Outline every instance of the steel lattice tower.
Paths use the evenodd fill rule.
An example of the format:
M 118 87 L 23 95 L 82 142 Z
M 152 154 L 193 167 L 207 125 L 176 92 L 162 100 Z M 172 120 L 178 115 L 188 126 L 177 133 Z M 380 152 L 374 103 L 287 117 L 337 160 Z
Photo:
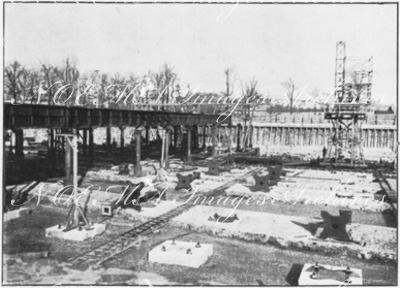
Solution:
M 333 109 L 331 109 L 325 113 L 325 119 L 331 120 L 332 126 L 332 131 L 329 143 L 329 147 L 326 161 L 338 163 L 339 162 L 348 163 L 352 165 L 359 164 L 364 164 L 363 145 L 363 140 L 361 127 L 366 117 L 366 108 L 371 102 L 372 72 L 372 57 L 366 58 L 347 58 L 345 42 L 339 41 L 336 45 L 336 60 L 335 83 L 335 100 L 333 105 Z

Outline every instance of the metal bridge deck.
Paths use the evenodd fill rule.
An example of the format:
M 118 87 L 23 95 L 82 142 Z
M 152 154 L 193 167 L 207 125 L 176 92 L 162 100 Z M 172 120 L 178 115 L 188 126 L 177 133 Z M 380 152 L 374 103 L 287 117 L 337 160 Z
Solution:
M 219 115 L 211 115 L 162 111 L 131 110 L 111 109 L 106 108 L 96 109 L 81 107 L 51 106 L 45 105 L 32 105 L 28 104 L 14 105 L 10 103 L 4 103 L 4 129 L 29 128 L 74 128 L 78 129 L 104 127 L 153 127 L 162 126 L 160 127 L 183 125 L 216 125 Z M 223 123 L 230 123 L 230 117 Z

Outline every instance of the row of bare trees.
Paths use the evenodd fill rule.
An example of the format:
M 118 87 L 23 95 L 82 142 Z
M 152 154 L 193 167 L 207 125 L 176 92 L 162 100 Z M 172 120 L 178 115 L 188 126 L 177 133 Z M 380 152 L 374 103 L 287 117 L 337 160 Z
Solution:
M 190 87 L 185 91 L 181 91 L 178 76 L 172 67 L 165 64 L 156 72 L 149 71 L 140 77 L 134 74 L 124 75 L 117 73 L 112 75 L 95 70 L 89 73 L 81 74 L 74 63 L 67 59 L 60 66 L 42 64 L 40 69 L 27 69 L 17 62 L 12 63 L 5 68 L 5 100 L 33 104 L 43 104 L 54 105 L 54 96 L 59 87 L 69 84 L 57 102 L 66 105 L 76 105 L 75 97 L 80 93 L 90 95 L 91 99 L 86 99 L 84 95 L 78 103 L 90 103 L 85 107 L 100 107 L 117 108 L 138 109 L 146 107 L 145 103 L 150 103 L 153 109 L 164 109 L 171 104 L 178 104 L 184 102 L 184 98 L 191 94 Z M 236 111 L 242 115 L 245 127 L 251 125 L 255 110 L 260 108 L 255 99 L 263 97 L 258 88 L 258 81 L 254 78 L 248 81 L 240 81 L 240 91 L 235 91 L 235 77 L 233 68 L 227 68 L 224 72 L 226 80 L 226 90 L 219 93 L 210 93 L 210 97 L 216 95 L 228 97 L 241 97 L 244 101 L 249 98 L 253 99 L 252 104 L 241 104 Z M 200 113 L 211 114 L 219 113 L 231 109 L 232 105 L 215 104 L 207 105 L 177 105 L 167 110 L 186 112 L 195 111 Z M 286 91 L 286 95 L 289 101 L 289 109 L 292 113 L 297 88 L 292 78 L 282 83 Z M 126 94 L 135 88 L 140 103 L 134 104 L 130 101 L 109 101 L 118 99 L 118 95 Z M 247 137 L 246 130 L 243 137 Z
M 159 104 L 167 104 L 174 99 L 179 99 L 180 93 L 180 88 L 178 83 L 178 76 L 174 69 L 166 64 L 161 67 L 157 72 L 150 71 L 141 77 L 134 74 L 124 76 L 118 73 L 111 75 L 106 73 L 102 73 L 97 70 L 89 73 L 81 74 L 77 68 L 75 63 L 71 63 L 67 58 L 63 65 L 55 66 L 54 65 L 42 64 L 40 69 L 28 69 L 16 61 L 5 68 L 4 82 L 5 84 L 5 100 L 17 103 L 38 104 L 54 105 L 54 96 L 58 91 L 61 96 L 57 98 L 57 102 L 68 106 L 76 104 L 76 98 L 79 93 L 83 95 L 83 99 L 79 99 L 79 103 L 89 103 L 88 107 L 102 107 L 115 108 L 124 107 L 131 108 L 132 101 L 108 101 L 112 99 L 117 100 L 120 95 L 128 95 L 133 89 L 138 94 L 144 103 L 150 98 L 157 99 Z M 88 101 L 84 98 L 88 95 L 93 98 Z
M 56 92 L 56 83 L 60 83 L 67 84 L 65 83 L 76 84 L 79 77 L 79 72 L 75 65 L 71 65 L 68 58 L 63 65 L 59 67 L 51 65 L 42 64 L 40 69 L 30 69 L 26 68 L 16 61 L 5 68 L 4 74 L 5 92 L 4 90 L 5 100 L 9 100 L 20 103 L 21 102 L 36 103 L 38 102 L 43 103 L 45 99 L 50 106 L 51 104 L 51 96 Z M 47 94 L 47 96 L 40 99 L 38 98 L 43 94 Z

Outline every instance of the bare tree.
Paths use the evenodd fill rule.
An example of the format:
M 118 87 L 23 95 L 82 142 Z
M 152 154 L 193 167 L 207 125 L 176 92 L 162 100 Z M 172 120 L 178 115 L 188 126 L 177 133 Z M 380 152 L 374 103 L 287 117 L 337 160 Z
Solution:
M 314 102 L 314 107 L 317 111 L 317 103 L 320 106 L 321 105 L 319 97 L 320 95 L 320 89 L 315 87 L 311 90 L 310 94 L 311 96 L 311 97 Z
M 226 68 L 226 70 L 224 72 L 226 79 L 226 92 L 222 92 L 223 95 L 228 97 L 232 95 L 234 90 L 234 85 L 232 80 L 232 76 L 234 69 L 232 68 Z
M 257 84 L 258 86 L 258 82 L 254 78 L 246 83 L 242 83 L 242 95 L 245 102 L 243 106 L 243 114 L 244 126 L 243 141 L 245 150 L 248 146 L 250 137 L 251 137 L 250 133 L 251 133 L 250 129 L 254 116 L 255 109 L 257 106 L 256 101 L 263 96 L 258 92 Z
M 41 73 L 42 71 L 42 76 L 44 81 L 46 93 L 48 98 L 48 105 L 52 105 L 52 100 L 55 93 L 57 91 L 55 85 L 58 80 L 59 80 L 60 72 L 58 68 L 51 65 L 42 64 Z
M 295 99 L 294 98 L 294 94 L 297 88 L 295 85 L 294 81 L 290 78 L 286 81 L 280 84 L 286 89 L 285 94 L 289 101 L 290 113 L 291 115 L 293 111 L 293 104 Z
M 126 81 L 126 84 L 128 89 L 127 94 L 130 93 L 132 93 L 131 94 L 127 100 L 126 102 L 128 102 L 126 104 L 128 108 L 135 107 L 132 103 L 135 98 L 139 100 L 141 98 L 137 97 L 139 94 L 138 87 L 140 83 L 139 78 L 135 74 L 131 73 L 128 77 Z
M 62 102 L 63 101 L 70 96 L 73 91 L 74 87 L 76 87 L 78 82 L 79 76 L 79 72 L 76 67 L 76 65 L 74 62 L 71 66 L 69 59 L 67 57 L 65 66 L 60 68 L 59 71 L 59 78 L 62 83 L 62 85 L 72 85 L 65 90 L 64 95 Z M 71 98 L 70 100 L 66 101 L 66 105 L 69 106 L 70 104 L 76 102 L 74 101 L 76 100 Z
M 157 99 L 160 99 L 162 104 L 168 104 L 169 102 L 170 97 L 172 94 L 174 90 L 174 85 L 177 79 L 177 75 L 178 74 L 173 71 L 174 68 L 168 66 L 168 64 L 164 64 L 158 73 L 151 73 L 151 78 L 156 88 L 156 95 Z
M 21 64 L 16 61 L 13 63 L 5 68 L 5 98 L 11 100 L 18 101 L 21 95 L 23 89 L 21 86 L 21 77 L 23 74 L 23 68 L 21 68 Z
M 29 88 L 25 87 L 25 89 L 28 89 L 28 94 L 31 100 L 31 104 L 35 102 L 34 101 L 40 102 L 39 100 L 39 96 L 40 78 L 40 74 L 38 71 L 32 70 L 30 71 L 29 72 Z M 36 103 L 39 104 L 41 103 Z
M 120 73 L 116 73 L 110 80 L 110 89 L 108 89 L 109 94 L 108 98 L 112 97 L 112 101 L 111 104 L 112 108 L 119 108 L 123 107 L 124 103 L 124 98 L 120 98 L 123 97 L 123 92 L 125 87 L 126 89 L 127 82 L 125 78 Z M 107 94 L 106 97 L 107 99 Z
M 312 89 L 310 95 L 311 95 L 313 99 L 317 99 L 319 97 L 320 93 L 320 89 L 315 87 L 315 88 Z

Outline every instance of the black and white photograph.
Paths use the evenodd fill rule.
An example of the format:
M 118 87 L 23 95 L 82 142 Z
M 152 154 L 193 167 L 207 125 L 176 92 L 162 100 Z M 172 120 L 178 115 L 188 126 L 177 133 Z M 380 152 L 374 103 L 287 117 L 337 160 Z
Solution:
M 308 286 L 329 287 L 398 286 L 398 180 L 399 2 L 335 2 L 169 1 L 39 1 L 2 1 L 3 51 L 3 83 L 1 127 L 2 231 L 2 286 L 129 286 L 134 287 L 231 286 Z

